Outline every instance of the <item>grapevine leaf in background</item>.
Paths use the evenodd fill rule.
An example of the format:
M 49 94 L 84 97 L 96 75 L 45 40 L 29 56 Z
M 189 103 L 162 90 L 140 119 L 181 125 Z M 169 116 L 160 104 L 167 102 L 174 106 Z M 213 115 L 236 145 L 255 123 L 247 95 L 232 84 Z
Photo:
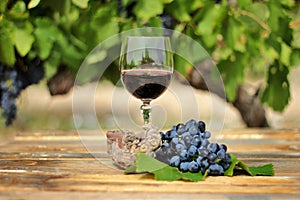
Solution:
M 273 65 L 269 67 L 267 85 L 262 95 L 262 102 L 266 103 L 276 111 L 283 111 L 290 99 L 290 94 L 288 78 L 289 71 L 288 67 L 282 64 L 277 60 L 276 60 Z
M 247 60 L 247 55 L 239 52 L 235 52 L 230 56 L 233 57 L 232 60 L 225 60 L 221 61 L 218 65 L 219 69 L 221 71 L 221 75 L 224 77 L 225 91 L 226 89 L 227 98 L 231 101 L 233 101 L 236 96 L 236 87 L 237 85 L 242 83 L 244 79 L 244 72 Z M 230 75 L 235 73 L 235 76 Z
M 30 9 L 31 9 L 37 6 L 40 2 L 40 0 L 32 0 L 28 3 L 27 8 Z
M 36 19 L 35 20 L 35 24 L 37 27 L 34 32 L 36 39 L 36 46 L 38 53 L 38 54 L 41 59 L 45 59 L 48 58 L 51 52 L 53 46 L 56 39 L 56 37 L 59 32 L 57 28 L 53 23 L 52 21 L 46 18 L 38 18 Z
M 191 20 L 191 15 L 190 17 L 189 12 L 187 6 L 189 4 L 186 4 L 185 0 L 176 0 L 178 1 L 174 1 L 169 4 L 169 7 L 166 8 L 168 12 L 172 13 L 176 19 L 182 21 L 187 21 Z
M 180 172 L 177 167 L 172 167 L 162 162 L 161 162 L 154 158 L 143 153 L 138 153 L 137 156 L 136 163 L 125 170 L 125 174 L 138 173 L 149 173 L 153 174 L 156 180 L 170 181 L 181 180 L 186 180 L 195 182 L 204 180 L 207 176 L 207 172 L 203 175 L 200 171 L 196 173 L 188 172 Z M 234 170 L 238 168 L 242 169 L 245 175 L 258 176 L 256 175 L 273 176 L 274 174 L 273 165 L 269 164 L 261 166 L 253 166 L 249 167 L 243 162 L 237 159 L 237 157 L 233 154 L 231 154 L 231 166 L 225 171 L 224 176 L 234 176 Z
M 34 38 L 32 34 L 33 30 L 32 24 L 28 22 L 29 23 L 26 23 L 24 27 L 19 27 L 15 29 L 15 45 L 17 50 L 21 56 L 25 56 L 30 50 L 34 41 Z
M 0 29 L 0 62 L 2 62 L 10 66 L 14 64 L 16 59 L 15 58 L 14 50 L 13 39 L 11 35 L 9 34 L 13 33 L 13 30 L 10 29 L 6 27 L 7 28 L 4 28 Z
M 151 17 L 155 17 L 157 15 L 162 13 L 163 11 L 163 2 L 159 0 L 145 1 L 147 0 L 141 0 L 137 2 L 137 4 L 134 9 L 135 14 L 142 19 L 146 20 L 147 22 Z
M 79 7 L 80 8 L 87 8 L 88 6 L 88 4 L 89 0 L 72 0 L 72 3 Z

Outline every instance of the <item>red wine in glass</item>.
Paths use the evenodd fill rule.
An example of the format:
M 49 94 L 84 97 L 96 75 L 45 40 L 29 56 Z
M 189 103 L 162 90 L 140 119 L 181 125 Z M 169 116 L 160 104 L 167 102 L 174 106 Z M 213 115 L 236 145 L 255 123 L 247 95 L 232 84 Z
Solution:
M 152 100 L 157 98 L 158 97 L 166 90 L 170 83 L 171 79 L 172 73 L 166 70 L 150 69 L 133 69 L 131 70 L 123 70 L 121 74 L 123 84 L 128 91 L 134 96 L 139 99 L 144 100 Z

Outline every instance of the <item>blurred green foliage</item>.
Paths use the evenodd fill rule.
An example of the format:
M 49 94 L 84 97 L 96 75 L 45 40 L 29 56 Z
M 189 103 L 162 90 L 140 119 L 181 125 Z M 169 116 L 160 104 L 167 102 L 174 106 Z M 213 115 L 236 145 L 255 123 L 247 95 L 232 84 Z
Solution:
M 223 0 L 219 1 L 209 0 L 118 0 L 0 0 L 0 62 L 10 65 L 16 63 L 15 50 L 19 55 L 31 58 L 38 56 L 45 62 L 49 78 L 58 66 L 62 64 L 68 66 L 75 74 L 86 56 L 97 45 L 109 37 L 126 30 L 145 26 L 162 27 L 164 16 L 170 16 L 172 29 L 188 35 L 201 44 L 209 53 L 216 63 L 224 79 L 227 96 L 230 101 L 235 99 L 237 84 L 243 83 L 246 73 L 250 71 L 262 73 L 266 72 L 265 85 L 260 99 L 276 111 L 283 111 L 290 99 L 290 91 L 288 77 L 291 66 L 300 66 L 300 16 L 299 1 L 291 0 L 265 0 L 261 1 L 255 0 Z M 184 76 L 191 66 L 182 59 L 177 58 L 175 66 Z M 113 80 L 119 75 L 113 75 L 115 70 L 109 70 L 107 78 Z

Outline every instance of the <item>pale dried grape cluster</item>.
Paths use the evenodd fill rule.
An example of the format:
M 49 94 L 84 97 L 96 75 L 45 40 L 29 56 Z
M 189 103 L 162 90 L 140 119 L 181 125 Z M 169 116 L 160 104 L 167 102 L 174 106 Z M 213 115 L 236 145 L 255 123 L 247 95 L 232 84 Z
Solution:
M 144 126 L 144 132 L 136 134 L 131 131 L 122 130 L 114 131 L 108 131 L 107 135 L 108 153 L 112 156 L 114 163 L 118 166 L 122 168 L 126 168 L 134 164 L 136 157 L 136 153 L 141 152 L 153 157 L 155 156 L 155 151 L 161 147 L 162 142 L 160 134 L 158 128 L 152 125 Z

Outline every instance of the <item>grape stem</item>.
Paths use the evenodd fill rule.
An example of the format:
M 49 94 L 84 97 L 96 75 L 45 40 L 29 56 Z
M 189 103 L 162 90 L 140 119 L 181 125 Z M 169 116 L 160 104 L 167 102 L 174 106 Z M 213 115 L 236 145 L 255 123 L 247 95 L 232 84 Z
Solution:
M 145 126 L 146 125 L 151 123 L 151 119 L 150 114 L 151 114 L 151 110 L 150 101 L 152 100 L 142 100 L 143 104 L 141 105 L 140 109 L 142 113 L 144 121 Z

